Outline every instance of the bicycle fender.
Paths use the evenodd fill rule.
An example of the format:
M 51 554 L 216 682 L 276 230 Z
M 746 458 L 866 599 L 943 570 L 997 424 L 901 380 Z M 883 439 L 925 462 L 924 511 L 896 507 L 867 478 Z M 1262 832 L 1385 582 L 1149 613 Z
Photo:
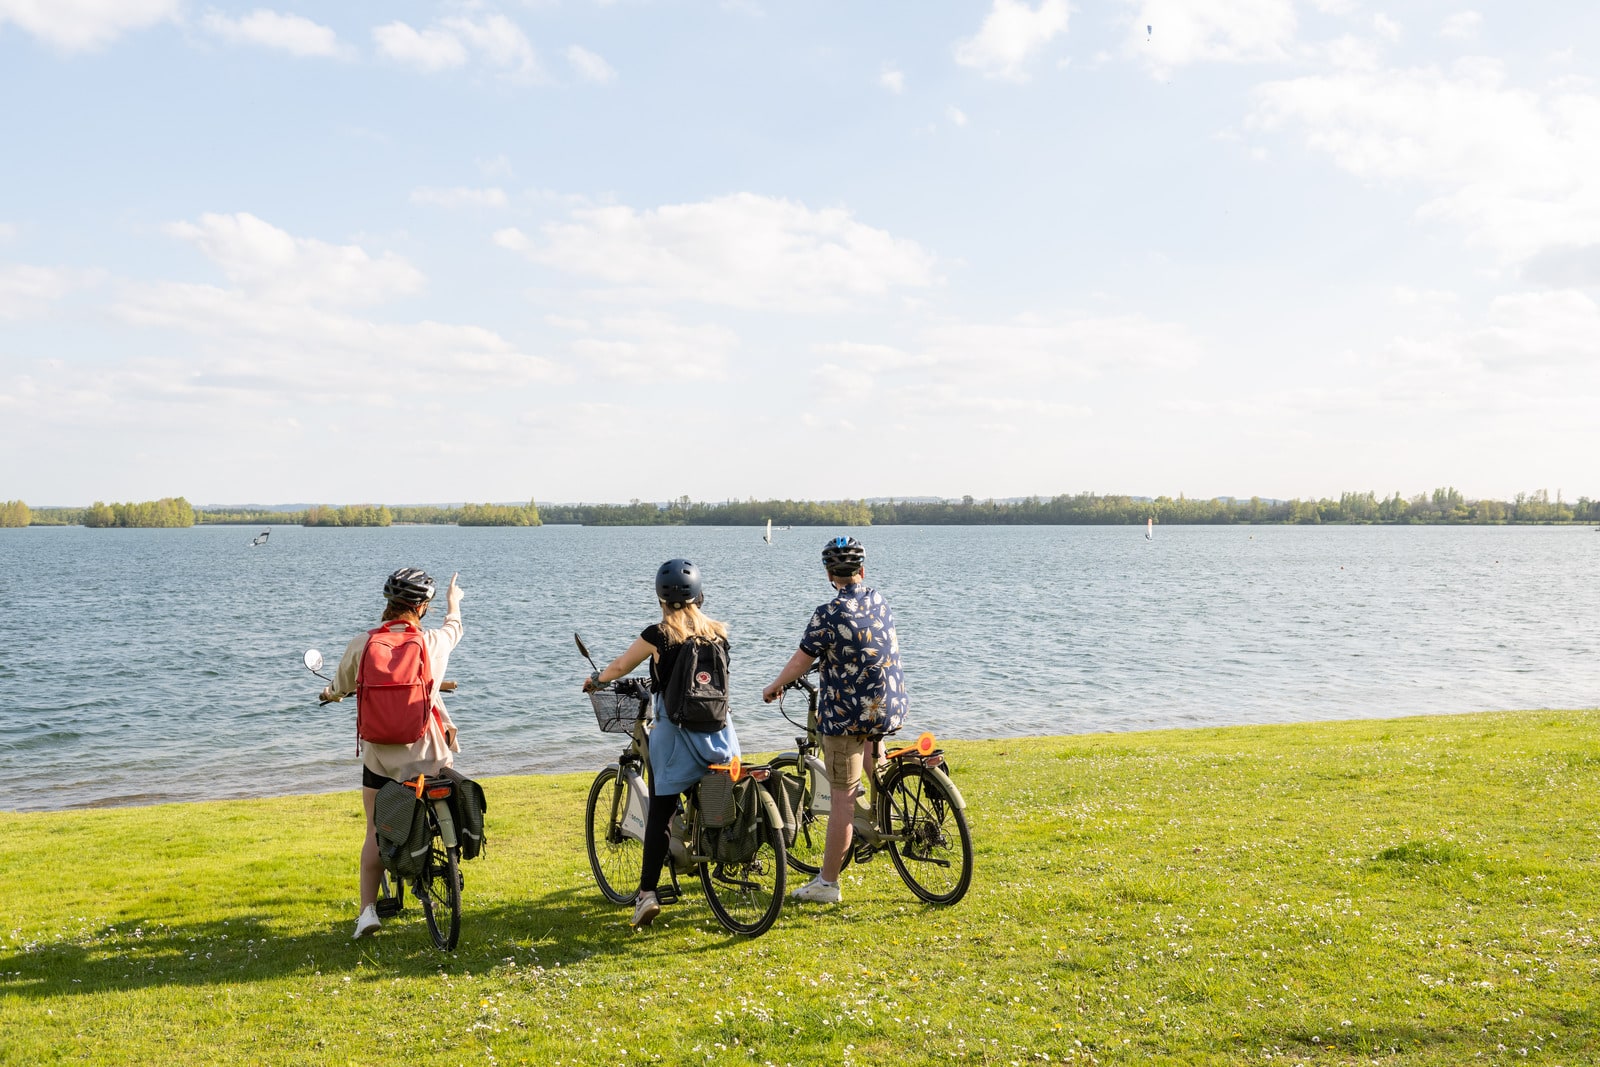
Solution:
M 831 783 L 824 762 L 816 756 L 808 755 L 805 761 L 812 774 L 813 790 L 812 811 L 816 813 L 827 814 L 831 811 Z
M 442 842 L 446 848 L 458 846 L 458 842 L 452 815 L 447 800 L 432 801 Z
M 958 810 L 966 812 L 966 805 L 963 797 L 959 789 L 948 775 L 941 769 L 924 767 L 923 773 L 938 781 L 941 787 L 947 790 Z

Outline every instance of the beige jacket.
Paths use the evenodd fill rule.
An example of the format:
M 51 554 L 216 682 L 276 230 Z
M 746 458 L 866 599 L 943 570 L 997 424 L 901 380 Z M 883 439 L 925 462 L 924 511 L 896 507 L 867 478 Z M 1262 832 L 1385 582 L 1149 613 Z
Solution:
M 426 731 L 419 740 L 409 745 L 388 745 L 361 741 L 362 759 L 366 768 L 381 776 L 398 780 L 414 778 L 419 774 L 436 775 L 443 767 L 453 766 L 453 754 L 460 751 L 455 725 L 444 705 L 439 688 L 446 675 L 449 655 L 464 634 L 460 609 L 448 614 L 439 628 L 423 631 L 423 639 L 433 679 L 432 703 L 440 715 L 430 718 Z M 369 637 L 364 633 L 349 643 L 336 671 L 331 688 L 335 696 L 341 698 L 355 692 L 358 669 Z

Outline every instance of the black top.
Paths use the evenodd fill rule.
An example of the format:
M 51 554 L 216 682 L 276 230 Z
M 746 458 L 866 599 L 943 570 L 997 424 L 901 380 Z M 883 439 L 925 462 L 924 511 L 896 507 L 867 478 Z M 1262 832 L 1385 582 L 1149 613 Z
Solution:
M 681 645 L 668 645 L 665 637 L 658 624 L 652 624 L 641 632 L 641 638 L 656 648 L 658 654 L 650 660 L 649 674 L 652 692 L 663 693 L 666 682 L 671 677 Z M 721 642 L 726 652 L 728 644 L 725 640 Z

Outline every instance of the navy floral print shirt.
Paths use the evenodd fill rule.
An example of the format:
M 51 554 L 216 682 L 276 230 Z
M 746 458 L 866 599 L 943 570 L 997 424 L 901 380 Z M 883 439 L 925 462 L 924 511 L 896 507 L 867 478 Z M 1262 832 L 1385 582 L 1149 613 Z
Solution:
M 834 600 L 817 608 L 800 643 L 801 652 L 820 658 L 821 692 L 819 707 L 819 732 L 833 736 L 887 732 L 901 727 L 908 706 L 893 613 L 881 594 L 857 582 L 841 590 Z

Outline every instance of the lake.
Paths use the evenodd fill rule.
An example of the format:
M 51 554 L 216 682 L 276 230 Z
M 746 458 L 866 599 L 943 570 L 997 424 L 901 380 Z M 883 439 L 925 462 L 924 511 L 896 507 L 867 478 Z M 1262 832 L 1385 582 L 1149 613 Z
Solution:
M 12 785 L 0 806 L 23 810 L 347 789 L 358 784 L 353 700 L 321 709 L 300 653 L 317 646 L 333 664 L 349 638 L 377 623 L 384 575 L 401 565 L 424 566 L 442 583 L 461 572 L 466 635 L 449 666 L 462 688 L 448 700 L 462 733 L 461 769 L 473 775 L 591 770 L 615 757 L 623 739 L 599 733 L 579 686 L 589 670 L 571 641 L 579 630 L 602 665 L 657 616 L 652 575 L 666 557 L 693 558 L 707 577 L 707 612 L 731 625 L 735 721 L 747 753 L 791 747 L 795 732 L 758 694 L 791 654 L 812 609 L 831 595 L 817 559 L 828 529 L 780 530 L 769 547 L 758 528 L 548 528 L 275 529 L 267 546 L 249 546 L 259 527 L 200 527 L 184 530 L 0 529 L 0 558 L 11 594 L 0 618 L 0 772 Z M 868 583 L 886 594 L 896 613 L 912 709 L 907 728 L 956 739 L 1592 705 L 1600 698 L 1600 536 L 1588 527 L 1158 527 L 1148 542 L 1141 527 L 884 527 L 852 531 L 868 545 Z

